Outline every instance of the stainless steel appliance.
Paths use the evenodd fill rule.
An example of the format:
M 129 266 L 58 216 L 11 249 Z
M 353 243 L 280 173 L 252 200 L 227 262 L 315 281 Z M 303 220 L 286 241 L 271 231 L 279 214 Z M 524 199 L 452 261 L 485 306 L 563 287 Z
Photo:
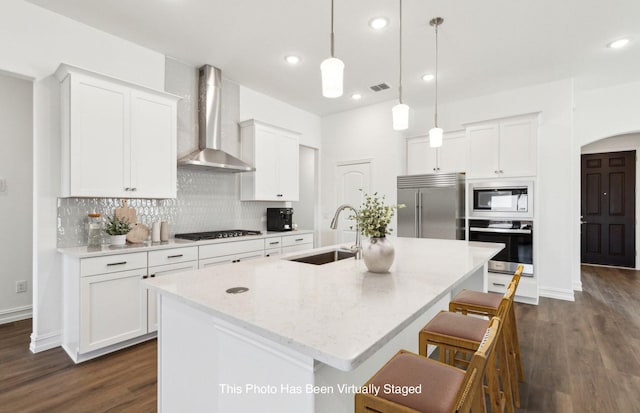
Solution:
M 220 231 L 212 231 L 192 233 L 177 234 L 173 237 L 177 238 L 191 240 L 195 241 L 217 239 L 240 237 L 244 236 L 255 235 L 259 235 L 262 233 L 259 231 L 245 230 L 224 230 Z
M 476 218 L 491 218 L 495 217 L 502 218 L 533 218 L 533 181 L 527 180 L 521 181 L 506 181 L 476 182 L 469 184 L 469 216 Z
M 397 210 L 398 236 L 420 238 L 465 239 L 465 215 L 464 211 L 465 201 L 465 175 L 460 173 L 452 174 L 437 174 L 398 176 L 397 181 L 397 204 L 405 204 L 406 208 L 401 208 Z
M 506 247 L 496 255 L 493 259 L 489 261 L 489 271 L 497 273 L 513 274 L 520 263 L 524 266 L 522 276 L 533 276 L 534 272 L 533 261 L 533 222 L 529 220 L 499 220 L 473 219 L 469 221 L 469 241 L 504 243 Z
M 285 231 L 291 231 L 293 228 L 293 208 L 267 208 L 267 231 L 276 231 L 280 232 Z

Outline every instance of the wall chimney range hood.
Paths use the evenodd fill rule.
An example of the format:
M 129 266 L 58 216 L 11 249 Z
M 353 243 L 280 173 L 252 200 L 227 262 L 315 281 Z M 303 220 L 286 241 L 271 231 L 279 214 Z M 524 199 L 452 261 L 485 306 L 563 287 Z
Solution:
M 199 150 L 179 159 L 178 166 L 194 166 L 211 169 L 216 171 L 234 173 L 255 171 L 254 167 L 221 150 L 221 70 L 206 64 L 199 69 L 199 82 L 198 91 L 199 97 L 198 106 Z

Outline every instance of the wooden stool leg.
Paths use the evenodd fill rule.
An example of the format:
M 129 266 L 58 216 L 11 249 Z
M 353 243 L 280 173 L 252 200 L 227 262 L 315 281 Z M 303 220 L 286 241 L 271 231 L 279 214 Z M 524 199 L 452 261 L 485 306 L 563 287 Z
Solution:
M 511 317 L 506 317 L 509 318 L 509 323 L 504 325 L 507 330 L 503 335 L 505 340 L 506 350 L 508 357 L 508 366 L 507 371 L 513 394 L 514 404 L 517 409 L 521 407 L 517 374 L 516 350 L 514 346 L 512 330 L 514 327 L 511 321 Z
M 497 343 L 498 347 L 496 349 L 498 359 L 499 374 L 500 380 L 504 394 L 506 409 L 508 413 L 514 413 L 514 408 L 513 389 L 510 376 L 510 367 L 506 336 L 506 331 L 503 331 L 503 335 L 500 341 Z
M 491 405 L 491 411 L 495 413 L 499 413 L 503 411 L 502 406 L 503 404 L 501 398 L 498 378 L 496 373 L 496 364 L 495 351 L 487 361 L 488 366 L 485 371 L 485 374 L 487 382 L 487 388 Z
M 517 326 L 514 307 L 516 305 L 512 305 L 510 312 L 510 328 L 512 335 L 513 339 L 512 340 L 515 353 L 517 370 L 518 372 L 518 378 L 520 382 L 524 382 L 524 378 L 522 365 L 521 360 L 520 349 L 518 337 Z

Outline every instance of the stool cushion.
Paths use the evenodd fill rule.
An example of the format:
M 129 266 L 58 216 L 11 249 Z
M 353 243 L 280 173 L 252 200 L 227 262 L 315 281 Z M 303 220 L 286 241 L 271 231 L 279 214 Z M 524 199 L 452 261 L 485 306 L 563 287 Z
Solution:
M 464 371 L 426 358 L 412 353 L 399 353 L 367 383 L 381 387 L 377 396 L 425 413 L 451 412 L 459 390 L 463 384 L 465 373 Z M 385 391 L 385 385 L 400 386 L 416 386 L 421 385 L 421 393 L 404 395 Z
M 503 297 L 502 294 L 491 293 L 487 293 L 476 291 L 463 289 L 450 301 L 456 303 L 467 304 L 485 307 L 493 308 L 497 310 Z
M 442 311 L 435 316 L 423 329 L 423 332 L 431 334 L 439 334 L 468 340 L 480 343 L 484 336 L 489 325 L 489 321 L 481 318 L 467 316 L 457 313 Z

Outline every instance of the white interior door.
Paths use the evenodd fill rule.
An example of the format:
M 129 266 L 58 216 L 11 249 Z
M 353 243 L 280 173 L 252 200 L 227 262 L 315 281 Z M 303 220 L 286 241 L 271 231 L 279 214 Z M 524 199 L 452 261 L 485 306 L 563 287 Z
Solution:
M 336 166 L 336 208 L 343 204 L 349 204 L 355 208 L 359 208 L 363 199 L 362 190 L 369 193 L 371 185 L 371 161 L 361 161 L 352 163 L 341 163 Z M 338 224 L 337 243 L 355 242 L 356 235 L 355 228 L 355 221 L 347 218 L 353 213 L 349 209 L 341 213 L 340 220 Z

